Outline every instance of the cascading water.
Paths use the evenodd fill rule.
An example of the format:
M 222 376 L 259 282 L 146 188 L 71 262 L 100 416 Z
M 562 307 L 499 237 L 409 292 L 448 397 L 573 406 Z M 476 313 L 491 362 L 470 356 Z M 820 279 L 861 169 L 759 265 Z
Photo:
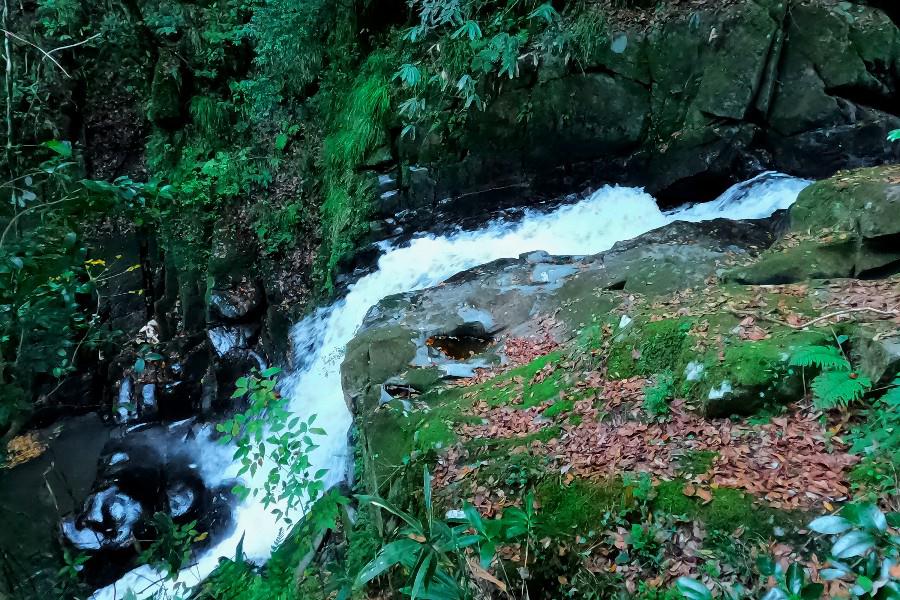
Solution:
M 546 213 L 528 212 L 516 223 L 493 221 L 481 230 L 439 237 L 423 236 L 403 247 L 387 249 L 379 261 L 377 270 L 356 282 L 342 300 L 305 318 L 292 330 L 292 342 L 300 366 L 283 380 L 283 394 L 290 398 L 292 412 L 303 417 L 317 414 L 317 424 L 329 432 L 311 458 L 315 469 L 328 468 L 327 485 L 337 484 L 344 478 L 351 455 L 346 436 L 352 421 L 341 391 L 340 368 L 344 350 L 372 306 L 388 295 L 433 286 L 457 272 L 501 258 L 541 249 L 555 255 L 581 255 L 597 253 L 611 248 L 616 241 L 627 240 L 676 220 L 700 221 L 718 218 L 741 219 L 766 218 L 777 210 L 788 208 L 810 182 L 769 172 L 732 188 L 715 201 L 662 213 L 653 197 L 639 189 L 613 186 L 602 188 L 584 200 Z M 191 587 L 214 570 L 220 556 L 233 557 L 241 538 L 244 552 L 252 560 L 266 560 L 282 528 L 268 509 L 250 499 L 236 509 L 234 532 L 206 552 L 193 567 L 181 573 L 179 580 Z M 157 583 L 161 576 L 147 566 L 132 571 L 115 584 L 95 592 L 94 600 L 118 600 L 131 588 L 140 597 L 149 597 L 169 589 L 170 583 Z M 230 455 L 211 442 L 197 459 L 210 486 L 234 477 L 237 467 L 229 463 Z

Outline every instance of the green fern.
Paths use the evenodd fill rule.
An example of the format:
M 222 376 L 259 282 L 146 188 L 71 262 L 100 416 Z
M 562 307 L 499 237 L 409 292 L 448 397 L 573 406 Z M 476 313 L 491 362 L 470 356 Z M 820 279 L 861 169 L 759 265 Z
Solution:
M 815 405 L 822 410 L 832 409 L 838 407 L 845 407 L 851 402 L 858 400 L 873 387 L 871 380 L 866 376 L 844 371 L 829 371 L 821 374 L 813 380 L 811 385 L 815 399 Z
M 889 390 L 882 396 L 881 401 L 889 410 L 896 411 L 900 411 L 900 377 L 899 377 L 893 381 Z
M 850 363 L 839 348 L 835 346 L 827 346 L 816 345 L 812 346 L 802 346 L 796 349 L 790 361 L 790 366 L 801 367 L 818 367 L 825 371 L 849 371 L 851 367 Z

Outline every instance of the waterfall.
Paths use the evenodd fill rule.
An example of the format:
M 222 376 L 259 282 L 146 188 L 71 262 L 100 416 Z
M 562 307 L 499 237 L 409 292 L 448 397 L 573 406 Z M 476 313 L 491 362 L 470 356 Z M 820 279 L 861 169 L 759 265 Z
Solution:
M 328 433 L 312 456 L 313 469 L 328 468 L 327 485 L 339 483 L 344 477 L 353 454 L 346 439 L 352 420 L 341 391 L 340 370 L 344 350 L 372 306 L 388 295 L 430 287 L 461 271 L 498 259 L 541 249 L 555 255 L 585 255 L 605 251 L 618 241 L 630 239 L 676 220 L 700 221 L 718 218 L 741 219 L 766 218 L 779 209 L 787 209 L 810 182 L 775 173 L 766 173 L 730 188 L 717 200 L 662 213 L 653 197 L 640 189 L 607 185 L 581 201 L 546 212 L 529 211 L 517 222 L 494 221 L 477 231 L 414 238 L 407 246 L 387 248 L 374 271 L 351 286 L 346 296 L 329 307 L 318 310 L 293 327 L 291 339 L 299 367 L 284 377 L 282 391 L 290 400 L 291 411 L 300 416 L 317 415 L 316 423 Z M 250 560 L 266 560 L 283 527 L 267 509 L 251 498 L 236 508 L 234 531 L 202 555 L 195 566 L 182 572 L 178 580 L 190 586 L 202 580 L 217 566 L 219 557 L 234 557 L 238 543 L 243 538 L 243 549 Z M 157 583 L 161 576 L 147 566 L 134 569 L 114 585 L 96 591 L 94 600 L 117 600 L 132 588 L 141 599 L 171 588 L 171 582 Z M 197 459 L 210 486 L 235 475 L 238 467 L 229 463 L 230 455 L 210 442 Z

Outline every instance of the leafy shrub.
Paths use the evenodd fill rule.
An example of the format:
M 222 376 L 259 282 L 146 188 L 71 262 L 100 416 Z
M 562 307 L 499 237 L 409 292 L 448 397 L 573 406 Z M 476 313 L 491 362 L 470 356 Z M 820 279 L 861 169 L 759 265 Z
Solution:
M 900 462 L 900 376 L 893 381 L 884 394 L 865 410 L 865 420 L 853 429 L 851 437 L 851 451 L 864 457 L 851 474 L 851 480 L 856 488 L 872 497 L 896 497 L 900 488 L 897 467 Z
M 808 526 L 810 530 L 829 539 L 830 545 L 828 566 L 817 573 L 821 581 L 841 580 L 849 583 L 850 597 L 862 599 L 892 599 L 900 598 L 900 539 L 896 530 L 900 523 L 895 512 L 889 519 L 877 506 L 870 504 L 851 504 L 844 507 L 840 514 L 823 516 L 812 521 Z M 810 582 L 803 565 L 794 562 L 785 570 L 780 564 L 768 557 L 761 557 L 757 564 L 760 575 L 766 580 L 774 580 L 776 585 L 770 586 L 762 600 L 819 600 L 826 589 L 822 583 Z M 691 600 L 712 600 L 712 592 L 702 583 L 693 579 L 682 577 L 675 583 L 684 598 Z
M 290 525 L 294 521 L 287 515 L 296 508 L 303 512 L 312 505 L 324 490 L 323 478 L 327 473 L 327 469 L 312 470 L 309 454 L 318 447 L 313 440 L 313 436 L 323 436 L 327 433 L 314 425 L 316 414 L 304 420 L 287 411 L 287 399 L 281 397 L 276 390 L 278 369 L 273 367 L 237 380 L 233 398 L 247 398 L 247 410 L 215 426 L 222 435 L 218 443 L 227 444 L 234 441 L 237 447 L 233 459 L 241 462 L 238 477 L 248 472 L 252 478 L 264 465 L 270 470 L 261 487 L 249 488 L 241 484 L 235 485 L 234 493 L 245 498 L 251 494 L 255 497 L 262 493 L 262 504 L 267 507 L 278 501 L 286 501 L 286 510 L 275 508 L 271 512 Z

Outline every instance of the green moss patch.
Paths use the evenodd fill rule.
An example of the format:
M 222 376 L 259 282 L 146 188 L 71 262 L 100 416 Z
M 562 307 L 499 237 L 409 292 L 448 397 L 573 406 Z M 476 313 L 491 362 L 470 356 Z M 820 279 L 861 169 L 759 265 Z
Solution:
M 536 488 L 536 497 L 541 506 L 540 514 L 550 531 L 578 534 L 601 530 L 605 525 L 605 513 L 622 509 L 629 501 L 629 494 L 627 488 L 621 481 L 613 479 L 601 482 L 594 482 L 578 479 L 567 485 L 554 480 L 545 480 Z
M 789 513 L 769 508 L 758 504 L 751 495 L 729 488 L 720 488 L 712 490 L 712 501 L 705 504 L 702 500 L 684 495 L 684 481 L 667 481 L 659 484 L 656 488 L 656 497 L 653 502 L 654 508 L 669 514 L 678 515 L 701 521 L 713 532 L 730 533 L 741 527 L 749 534 L 765 539 L 772 538 L 774 528 L 778 526 L 786 528 L 794 526 L 797 517 Z

